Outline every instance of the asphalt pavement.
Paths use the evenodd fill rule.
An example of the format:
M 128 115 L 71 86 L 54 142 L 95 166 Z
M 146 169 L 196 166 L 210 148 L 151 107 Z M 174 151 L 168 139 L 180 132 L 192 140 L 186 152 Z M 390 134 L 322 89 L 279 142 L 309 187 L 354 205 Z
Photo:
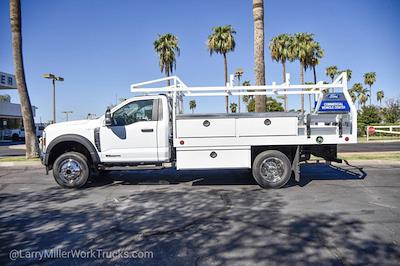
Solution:
M 400 141 L 391 141 L 389 142 L 373 142 L 352 144 L 338 145 L 338 152 L 395 152 L 399 152 L 400 150 Z
M 345 165 L 303 164 L 300 184 L 293 180 L 284 188 L 277 190 L 264 190 L 258 187 L 246 171 L 175 171 L 171 169 L 115 172 L 93 179 L 83 190 L 59 189 L 51 175 L 45 176 L 43 167 L 0 167 L 0 264 L 33 265 L 97 264 L 180 265 L 309 265 L 398 265 L 400 257 L 400 163 L 374 165 L 368 162 L 354 166 Z M 60 258 L 56 259 L 20 258 L 10 262 L 9 255 L 11 250 L 37 251 L 54 250 L 99 250 L 113 254 L 106 258 L 97 255 L 84 259 Z M 142 258 L 124 258 L 114 255 L 122 252 L 151 252 L 152 257 Z

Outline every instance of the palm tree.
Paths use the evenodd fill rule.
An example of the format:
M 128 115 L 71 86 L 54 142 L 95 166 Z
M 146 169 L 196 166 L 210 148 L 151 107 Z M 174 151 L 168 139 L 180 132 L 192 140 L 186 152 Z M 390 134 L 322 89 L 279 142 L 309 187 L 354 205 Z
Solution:
M 381 90 L 376 93 L 377 99 L 378 103 L 379 101 L 380 107 L 381 105 L 382 107 L 381 102 L 384 97 L 384 92 L 385 91 Z
M 242 84 L 242 86 L 251 86 L 251 85 L 249 80 L 245 80 Z
M 22 48 L 22 36 L 21 11 L 21 7 L 20 0 L 10 0 L 10 20 L 12 35 L 13 61 L 14 59 L 15 73 L 17 86 L 20 99 L 22 118 L 25 132 L 26 158 L 33 158 L 38 157 L 39 153 L 38 141 L 36 135 L 34 122 L 32 108 L 28 91 L 25 78 L 23 59 Z
M 256 85 L 265 85 L 265 72 L 264 49 L 264 0 L 253 0 L 253 12 L 254 34 L 254 63 L 255 79 Z M 257 95 L 255 98 L 255 112 L 266 112 L 266 99 L 265 95 Z
M 360 83 L 355 83 L 349 91 L 350 93 L 351 91 L 350 96 L 351 96 L 354 103 L 356 103 L 356 101 L 357 99 L 359 104 L 361 103 L 360 99 L 362 98 L 366 98 L 363 96 L 362 97 L 360 96 L 366 93 L 364 88 L 362 84 Z M 356 96 L 355 97 L 355 98 L 352 97 Z M 359 105 L 358 108 L 359 110 Z
M 316 66 L 319 64 L 320 60 L 324 55 L 324 51 L 321 47 L 319 42 L 315 41 L 312 41 L 310 45 L 311 47 L 311 53 L 308 59 L 307 65 L 311 67 L 313 70 L 314 84 L 318 83 L 317 82 L 316 70 Z M 312 109 L 311 106 L 311 94 L 308 94 L 308 98 L 310 107 L 310 113 Z M 315 100 L 315 94 L 314 96 L 314 102 Z
M 161 72 L 165 73 L 166 77 L 168 77 L 172 74 L 174 69 L 176 69 L 176 55 L 178 55 L 179 57 L 180 51 L 178 39 L 175 35 L 169 33 L 162 35 L 158 35 L 158 39 L 153 42 L 154 48 L 159 57 L 159 64 Z M 168 80 L 168 87 L 170 84 L 170 80 Z
M 309 106 L 309 111 L 311 114 L 312 110 L 312 105 L 311 96 L 312 95 L 308 94 Z M 306 85 L 312 85 L 316 83 L 313 82 L 305 82 Z M 310 91 L 312 89 L 308 88 L 307 87 L 306 91 Z
M 338 73 L 338 69 L 337 66 L 333 65 L 334 66 L 330 66 L 326 68 L 326 75 L 331 78 L 333 84 L 333 82 L 335 77 Z
M 300 63 L 300 78 L 301 84 L 304 84 L 304 71 L 311 65 L 307 64 L 310 62 L 310 58 L 312 54 L 313 46 L 312 48 L 312 43 L 314 42 L 313 38 L 313 34 L 307 33 L 295 33 L 293 41 L 292 46 L 290 50 L 293 55 Z M 304 113 L 304 94 L 301 94 L 301 112 Z
M 243 103 L 244 101 L 247 105 L 249 101 L 253 99 L 253 95 L 243 95 L 242 97 Z M 247 80 L 243 82 L 242 85 L 243 86 L 249 86 L 251 85 L 249 80 Z
M 291 60 L 293 59 L 290 55 L 290 49 L 293 39 L 290 35 L 286 34 L 281 34 L 271 39 L 269 43 L 269 48 L 272 60 L 276 60 L 274 61 L 279 62 L 282 64 L 283 76 L 283 81 L 285 84 L 286 80 L 286 61 Z M 287 95 L 283 95 L 284 103 L 284 109 L 286 112 L 288 107 L 287 104 Z
M 357 99 L 357 96 L 356 91 L 351 88 L 351 89 L 348 90 L 349 93 L 353 103 L 355 103 Z
M 189 107 L 192 112 L 193 115 L 195 109 L 197 106 L 197 105 L 195 100 L 191 100 L 189 103 Z
M 363 88 L 359 91 L 358 95 L 358 99 L 360 104 L 364 107 L 365 107 L 365 105 L 368 100 L 368 98 L 370 98 L 369 92 L 366 88 Z
M 236 113 L 237 109 L 237 104 L 235 103 L 231 103 L 230 105 L 231 113 Z
M 347 80 L 349 83 L 352 77 L 352 71 L 353 70 L 348 69 L 339 71 L 337 72 L 343 73 L 341 72 L 346 72 L 347 76 Z
M 244 72 L 242 68 L 237 68 L 239 69 L 236 69 L 235 73 L 235 77 L 237 77 L 239 86 L 240 86 L 240 79 Z M 241 106 L 240 95 L 238 95 L 238 111 L 240 114 L 241 110 Z
M 375 83 L 376 79 L 376 73 L 374 72 L 369 72 L 364 74 L 364 84 L 369 86 L 370 101 L 370 105 L 372 105 L 372 85 Z
M 224 85 L 228 84 L 228 72 L 227 53 L 233 51 L 234 51 L 236 45 L 234 37 L 235 31 L 231 25 L 224 26 L 220 26 L 212 28 L 212 34 L 208 36 L 207 45 L 211 56 L 214 52 L 223 55 L 224 61 L 224 81 L 225 81 Z M 229 100 L 227 95 L 225 98 L 225 105 L 226 111 L 228 114 L 228 106 Z
M 312 41 L 310 45 L 311 47 L 311 53 L 309 58 L 309 62 L 307 62 L 307 65 L 311 67 L 312 67 L 313 71 L 314 83 L 315 85 L 317 82 L 316 71 L 316 67 L 319 63 L 320 59 L 324 56 L 324 51 L 321 47 L 319 42 L 315 41 Z

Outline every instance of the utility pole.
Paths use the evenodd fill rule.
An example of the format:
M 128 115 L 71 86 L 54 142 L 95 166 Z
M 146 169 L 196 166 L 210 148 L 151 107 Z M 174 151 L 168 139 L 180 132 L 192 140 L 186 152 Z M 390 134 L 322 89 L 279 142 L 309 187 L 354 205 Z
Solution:
M 60 77 L 50 73 L 46 74 L 44 74 L 43 77 L 47 79 L 52 79 L 53 91 L 53 123 L 56 123 L 56 99 L 55 101 L 56 95 L 56 90 L 55 81 L 64 81 L 64 78 Z
M 242 68 L 237 68 L 235 72 L 235 76 L 238 80 L 238 86 L 243 86 L 240 83 L 240 79 L 244 72 Z M 239 94 L 238 99 L 238 111 L 240 114 L 241 110 L 241 97 Z
M 74 112 L 72 111 L 62 111 L 62 114 L 63 112 L 66 116 L 66 121 L 69 121 L 69 114 L 72 114 Z

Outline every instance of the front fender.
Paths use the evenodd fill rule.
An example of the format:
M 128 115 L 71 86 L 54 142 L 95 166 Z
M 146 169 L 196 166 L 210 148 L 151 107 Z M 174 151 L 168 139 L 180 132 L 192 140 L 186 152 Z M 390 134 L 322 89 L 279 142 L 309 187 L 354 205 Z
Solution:
M 86 148 L 90 155 L 92 161 L 94 165 L 96 165 L 100 163 L 100 158 L 97 150 L 91 142 L 86 138 L 82 136 L 74 134 L 65 134 L 67 135 L 62 135 L 56 138 L 50 142 L 46 149 L 46 151 L 43 157 L 43 163 L 45 166 L 49 166 L 49 159 L 51 158 L 52 150 L 59 144 L 63 142 L 74 142 L 78 143 L 82 145 Z

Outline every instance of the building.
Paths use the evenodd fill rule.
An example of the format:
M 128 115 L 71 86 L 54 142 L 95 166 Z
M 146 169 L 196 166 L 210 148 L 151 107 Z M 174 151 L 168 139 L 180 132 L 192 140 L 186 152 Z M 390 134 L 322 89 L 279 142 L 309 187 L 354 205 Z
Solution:
M 11 129 L 19 129 L 23 127 L 21 109 L 20 104 L 13 103 L 7 102 L 0 102 L 0 140 L 2 139 L 9 138 L 11 133 Z M 16 85 L 15 76 L 11 74 L 0 72 L 0 90 L 12 90 L 17 88 Z M 37 108 L 32 105 L 33 115 L 35 118 L 35 112 Z
M 14 129 L 21 129 L 23 126 L 21 110 L 20 104 L 11 103 L 7 102 L 0 102 L 0 140 L 3 139 L 7 139 L 11 137 L 11 130 Z M 35 118 L 35 112 L 37 108 L 34 106 L 32 106 L 33 115 Z

